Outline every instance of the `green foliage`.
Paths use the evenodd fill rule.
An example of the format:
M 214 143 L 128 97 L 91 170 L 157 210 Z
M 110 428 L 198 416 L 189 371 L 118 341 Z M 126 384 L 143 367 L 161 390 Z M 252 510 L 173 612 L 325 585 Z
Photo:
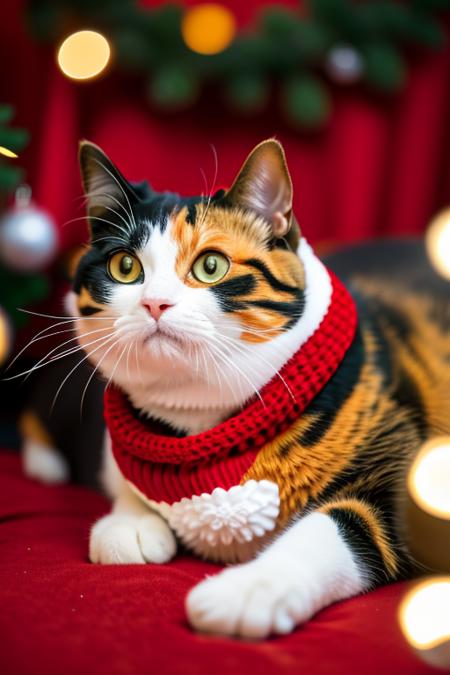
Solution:
M 198 82 L 195 72 L 190 68 L 181 64 L 174 64 L 161 67 L 150 82 L 149 91 L 151 100 L 165 109 L 178 109 L 183 108 L 190 104 L 196 99 L 198 91 Z
M 267 79 L 262 75 L 258 73 L 243 73 L 229 80 L 226 85 L 226 89 L 227 97 L 235 108 L 244 113 L 252 113 L 262 110 L 266 103 L 269 95 L 269 87 Z
M 16 153 L 22 151 L 28 143 L 29 135 L 25 129 L 13 128 L 9 126 L 14 116 L 14 108 L 7 105 L 0 105 L 0 145 Z M 23 171 L 14 163 L 18 160 L 5 157 L 0 155 L 0 193 L 6 194 L 13 191 L 23 177 Z
M 254 30 L 239 34 L 227 50 L 215 55 L 200 55 L 189 50 L 183 43 L 181 29 L 184 7 L 170 2 L 151 9 L 134 0 L 32 0 L 29 4 L 29 20 L 37 38 L 58 42 L 69 32 L 89 26 L 103 31 L 114 44 L 117 66 L 146 75 L 151 102 L 167 110 L 193 104 L 204 85 L 215 83 L 221 85 L 233 106 L 244 112 L 259 111 L 270 92 L 270 82 L 282 82 L 282 97 L 290 118 L 297 124 L 310 128 L 326 120 L 330 108 L 327 78 L 323 77 L 328 54 L 335 45 L 345 44 L 362 55 L 365 67 L 361 77 L 361 83 L 384 93 L 393 93 L 402 87 L 407 77 L 407 64 L 404 53 L 409 45 L 438 50 L 446 42 L 441 12 L 450 10 L 450 0 L 411 0 L 407 2 L 392 0 L 309 0 L 305 13 L 276 4 L 261 8 Z M 301 112 L 300 102 L 307 107 Z
M 406 77 L 406 67 L 403 59 L 399 52 L 389 45 L 372 43 L 363 50 L 363 54 L 365 59 L 365 68 L 367 81 L 377 89 L 383 92 L 391 92 L 396 90 L 404 84 Z
M 282 91 L 283 103 L 287 114 L 290 120 L 296 125 L 303 128 L 312 130 L 320 128 L 328 119 L 331 111 L 331 102 L 327 90 L 319 79 L 308 75 L 292 77 L 284 83 Z

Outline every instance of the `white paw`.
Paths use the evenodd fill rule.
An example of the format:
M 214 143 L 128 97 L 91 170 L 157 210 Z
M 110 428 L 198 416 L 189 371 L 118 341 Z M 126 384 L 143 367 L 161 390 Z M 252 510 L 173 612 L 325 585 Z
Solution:
M 22 453 L 23 468 L 26 475 L 31 478 L 47 484 L 60 484 L 68 481 L 70 472 L 68 464 L 64 457 L 56 450 L 50 447 L 28 439 L 25 441 Z
M 111 514 L 100 519 L 91 529 L 89 555 L 91 562 L 103 564 L 125 564 L 164 563 L 173 558 L 176 552 L 176 540 L 171 530 L 162 518 L 155 514 L 151 513 L 143 516 Z
M 312 593 L 308 592 L 308 585 L 301 582 L 301 570 L 294 560 L 284 558 L 265 560 L 261 558 L 237 567 L 227 569 L 215 576 L 207 579 L 192 589 L 186 599 L 186 611 L 191 625 L 199 631 L 217 634 L 238 636 L 250 639 L 263 639 L 272 633 L 283 634 L 291 632 L 296 626 L 312 617 L 314 610 Z

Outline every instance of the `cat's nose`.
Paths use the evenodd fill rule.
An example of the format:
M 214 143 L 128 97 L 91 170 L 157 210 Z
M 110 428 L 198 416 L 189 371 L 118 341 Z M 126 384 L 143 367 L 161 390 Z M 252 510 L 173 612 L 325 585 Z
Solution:
M 158 299 L 147 300 L 149 299 L 143 301 L 143 305 L 148 312 L 155 321 L 158 321 L 164 311 L 173 306 L 173 305 L 164 300 Z

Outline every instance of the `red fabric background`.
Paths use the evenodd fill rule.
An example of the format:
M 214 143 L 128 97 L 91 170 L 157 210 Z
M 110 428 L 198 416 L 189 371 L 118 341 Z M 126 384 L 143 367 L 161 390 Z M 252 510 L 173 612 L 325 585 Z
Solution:
M 275 107 L 259 117 L 248 119 L 233 115 L 222 105 L 220 116 L 205 97 L 199 106 L 182 114 L 161 114 L 151 110 L 144 97 L 144 84 L 140 81 L 121 79 L 114 70 L 102 80 L 88 84 L 77 84 L 64 79 L 56 68 L 52 51 L 30 41 L 23 24 L 23 0 L 14 0 L 3 7 L 0 27 L 1 97 L 18 105 L 18 120 L 32 131 L 32 144 L 23 156 L 37 200 L 52 211 L 61 227 L 66 220 L 82 213 L 73 199 L 81 193 L 76 163 L 76 146 L 79 138 L 87 137 L 103 146 L 129 178 L 135 179 L 148 178 L 157 189 L 171 189 L 186 193 L 198 193 L 203 190 L 202 167 L 211 183 L 215 172 L 210 142 L 216 147 L 219 160 L 219 184 L 230 184 L 248 149 L 265 137 L 276 134 L 286 147 L 295 187 L 295 207 L 303 230 L 311 241 L 352 240 L 383 234 L 401 234 L 422 232 L 433 212 L 450 201 L 450 142 L 448 130 L 450 115 L 450 48 L 439 54 L 412 54 L 412 71 L 407 87 L 401 95 L 385 99 L 369 97 L 359 90 L 334 90 L 335 113 L 329 127 L 321 133 L 304 136 L 286 126 Z M 240 26 L 248 26 L 263 2 L 232 0 L 226 4 L 235 12 Z M 63 246 L 85 239 L 84 225 L 77 222 L 60 229 Z M 284 3 L 297 7 L 296 0 Z M 148 6 L 162 3 L 143 1 Z
M 84 489 L 72 486 L 48 488 L 23 478 L 16 456 L 0 452 L 0 672 L 4 675 L 117 675 L 144 673 L 155 675 L 219 675 L 249 673 L 287 675 L 310 673 L 317 675 L 347 675 L 352 672 L 367 675 L 431 675 L 437 671 L 426 666 L 410 652 L 401 635 L 396 618 L 398 604 L 406 585 L 396 584 L 326 609 L 308 624 L 289 636 L 269 640 L 260 644 L 199 635 L 191 632 L 184 618 L 183 599 L 188 589 L 208 574 L 215 573 L 219 567 L 188 557 L 180 557 L 168 565 L 124 566 L 98 566 L 87 563 L 88 530 L 94 520 L 107 511 L 107 504 L 101 497 Z

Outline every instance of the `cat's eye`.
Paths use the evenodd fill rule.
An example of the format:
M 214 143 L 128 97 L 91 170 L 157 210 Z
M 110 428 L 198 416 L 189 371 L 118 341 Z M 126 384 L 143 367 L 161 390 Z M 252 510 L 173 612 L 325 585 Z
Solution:
M 202 283 L 211 284 L 218 282 L 227 274 L 230 266 L 230 262 L 226 256 L 218 252 L 212 251 L 208 251 L 199 256 L 192 266 L 192 273 L 195 278 Z
M 111 277 L 117 282 L 125 284 L 133 283 L 143 277 L 143 269 L 139 259 L 130 253 L 125 251 L 120 251 L 113 254 L 108 261 L 108 270 Z

